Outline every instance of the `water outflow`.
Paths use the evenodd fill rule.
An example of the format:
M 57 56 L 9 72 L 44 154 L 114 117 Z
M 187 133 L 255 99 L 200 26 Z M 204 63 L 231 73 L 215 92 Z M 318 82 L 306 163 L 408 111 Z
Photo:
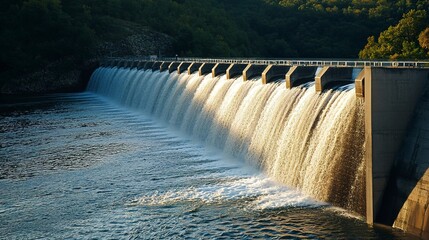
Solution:
M 256 166 L 280 182 L 298 188 L 320 200 L 354 211 L 363 215 L 365 210 L 364 161 L 364 128 L 363 103 L 349 87 L 336 91 L 327 91 L 321 94 L 315 92 L 314 87 L 287 89 L 279 83 L 263 84 L 259 81 L 243 81 L 242 77 L 227 80 L 225 76 L 217 77 L 182 74 L 145 70 L 100 67 L 94 72 L 88 86 L 88 90 L 107 97 L 125 106 L 146 112 L 174 126 L 209 145 L 216 147 L 235 157 L 243 159 Z

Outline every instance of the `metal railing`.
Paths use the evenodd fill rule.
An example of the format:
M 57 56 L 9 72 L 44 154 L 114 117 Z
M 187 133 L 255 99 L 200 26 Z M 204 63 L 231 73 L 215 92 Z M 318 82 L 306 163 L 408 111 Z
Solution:
M 233 59 L 223 58 L 153 58 L 145 57 L 133 58 L 107 58 L 104 60 L 131 61 L 167 61 L 171 62 L 175 61 L 180 62 L 212 63 L 245 64 L 268 65 L 270 64 L 275 65 L 298 66 L 321 66 L 344 67 L 358 67 L 362 68 L 366 66 L 379 67 L 409 68 L 429 68 L 429 61 L 372 61 L 350 60 L 324 59 L 251 59 L 237 58 Z

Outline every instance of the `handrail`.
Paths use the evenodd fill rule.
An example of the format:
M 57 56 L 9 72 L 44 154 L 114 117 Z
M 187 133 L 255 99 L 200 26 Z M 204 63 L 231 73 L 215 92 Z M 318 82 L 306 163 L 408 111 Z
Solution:
M 163 58 L 137 57 L 130 57 L 128 58 L 107 58 L 104 60 L 137 61 L 172 61 L 185 62 L 208 63 L 225 63 L 267 65 L 271 64 L 275 65 L 298 66 L 317 66 L 321 67 L 325 66 L 338 67 L 360 67 L 362 68 L 366 66 L 379 67 L 409 68 L 429 68 L 429 61 L 376 61 L 354 60 L 323 59 L 308 59 L 310 60 L 302 59 L 254 59 L 236 58 L 232 59 L 214 58 Z

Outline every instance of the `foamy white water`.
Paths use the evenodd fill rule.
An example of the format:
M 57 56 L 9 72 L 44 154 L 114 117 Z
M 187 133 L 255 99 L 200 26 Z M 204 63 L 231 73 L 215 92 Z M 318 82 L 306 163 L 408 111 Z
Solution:
M 241 77 L 229 80 L 224 76 L 213 78 L 209 75 L 203 76 L 162 72 L 157 71 L 102 67 L 96 70 L 87 89 L 107 97 L 125 106 L 150 114 L 164 122 L 203 142 L 208 146 L 212 146 L 263 170 L 268 176 L 290 187 L 297 188 L 321 201 L 326 201 L 362 213 L 364 205 L 363 173 L 362 169 L 364 144 L 363 113 L 362 102 L 356 98 L 351 86 L 343 87 L 336 91 L 328 91 L 321 94 L 315 92 L 310 84 L 305 87 L 288 90 L 280 83 L 262 84 L 260 80 L 243 82 Z

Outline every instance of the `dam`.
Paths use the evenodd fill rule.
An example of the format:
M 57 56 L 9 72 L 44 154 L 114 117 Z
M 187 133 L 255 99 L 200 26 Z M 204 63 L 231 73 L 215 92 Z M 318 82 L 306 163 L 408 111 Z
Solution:
M 429 62 L 380 62 L 346 61 L 211 59 L 180 58 L 155 61 L 145 60 L 105 59 L 94 72 L 88 85 L 88 90 L 109 98 L 124 106 L 146 112 L 206 144 L 217 148 L 258 168 L 281 183 L 297 188 L 319 200 L 347 209 L 363 216 L 369 224 L 381 223 L 399 228 L 423 238 L 429 238 L 428 181 L 427 134 L 423 122 L 429 77 Z M 412 128 L 414 122 L 418 122 L 421 128 Z

